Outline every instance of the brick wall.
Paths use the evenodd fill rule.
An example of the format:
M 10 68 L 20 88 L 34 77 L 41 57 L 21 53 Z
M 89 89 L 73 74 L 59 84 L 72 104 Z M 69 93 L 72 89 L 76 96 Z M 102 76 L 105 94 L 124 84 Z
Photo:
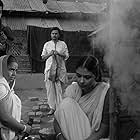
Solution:
M 6 53 L 14 55 L 17 58 L 19 66 L 18 73 L 30 73 L 31 71 L 31 64 L 29 58 L 28 52 L 27 41 L 27 31 L 23 31 L 19 30 L 21 31 L 17 30 L 19 31 L 14 30 L 13 32 L 14 36 L 14 42 L 13 40 L 11 47 L 10 45 L 8 52 Z

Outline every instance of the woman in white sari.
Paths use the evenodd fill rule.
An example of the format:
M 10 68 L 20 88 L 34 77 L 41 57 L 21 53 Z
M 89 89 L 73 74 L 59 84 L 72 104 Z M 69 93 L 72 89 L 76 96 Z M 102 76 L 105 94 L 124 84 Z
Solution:
M 14 93 L 14 89 L 16 73 L 18 66 L 16 58 L 10 55 L 5 55 L 0 57 L 0 139 L 5 140 L 12 140 L 15 136 L 15 132 L 19 132 L 20 133 L 25 132 L 29 133 L 31 129 L 31 126 L 27 125 L 24 125 L 20 123 L 21 113 L 21 101 L 18 96 Z
M 45 75 L 45 87 L 46 87 L 48 103 L 50 107 L 50 111 L 49 111 L 48 115 L 52 115 L 56 109 L 58 105 L 62 100 L 63 92 L 64 87 L 67 82 L 67 72 L 66 68 L 65 63 L 69 56 L 68 49 L 68 48 L 65 42 L 60 40 L 59 41 L 61 31 L 60 30 L 58 27 L 53 27 L 51 30 L 51 40 L 45 43 L 43 48 L 42 55 L 41 53 L 42 59 L 44 59 L 46 61 L 44 73 Z
M 98 61 L 95 57 L 91 56 L 85 56 L 81 58 L 76 67 L 76 71 L 77 81 L 68 86 L 66 90 L 65 95 L 66 96 L 60 104 L 55 113 L 55 117 L 54 126 L 56 133 L 56 139 L 61 140 L 98 140 L 101 138 L 108 136 L 109 124 L 109 106 L 108 95 L 107 93 L 109 88 L 109 84 L 100 81 L 100 73 Z

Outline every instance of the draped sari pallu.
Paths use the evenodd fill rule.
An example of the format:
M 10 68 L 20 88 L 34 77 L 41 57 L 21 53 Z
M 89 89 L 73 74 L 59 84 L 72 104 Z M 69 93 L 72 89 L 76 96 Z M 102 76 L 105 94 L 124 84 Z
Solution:
M 41 56 L 44 56 L 50 53 L 52 52 L 50 51 L 56 50 L 59 54 L 67 56 L 64 58 L 58 55 L 54 56 L 50 56 L 46 61 L 44 73 L 45 75 L 45 86 L 47 90 L 47 93 L 48 103 L 50 107 L 51 108 L 55 110 L 56 108 L 62 100 L 62 95 L 63 91 L 62 86 L 63 84 L 67 83 L 68 79 L 67 78 L 67 74 L 65 65 L 65 61 L 67 60 L 69 56 L 67 46 L 65 43 L 65 42 L 58 40 L 57 44 L 56 42 L 55 44 L 53 40 L 46 42 L 43 48 L 43 50 Z
M 52 62 L 51 67 L 47 72 L 45 77 L 47 93 L 48 103 L 49 104 L 51 108 L 56 109 L 56 108 L 60 103 L 62 100 L 62 83 L 66 84 L 68 80 L 66 74 L 66 69 L 61 66 L 63 60 L 62 57 L 58 56 L 53 56 L 52 58 Z
M 100 128 L 101 121 L 102 119 L 102 115 L 105 97 L 108 89 L 109 89 L 109 84 L 102 82 L 88 94 L 81 97 L 82 92 L 81 91 L 81 90 L 77 83 L 71 84 L 66 90 L 66 95 L 65 93 L 66 98 L 61 102 L 55 113 L 55 117 L 58 122 L 64 136 L 67 140 L 82 140 L 86 139 L 90 135 L 93 130 L 97 132 Z
M 4 79 L 6 78 L 0 78 L 0 87 L 4 86 L 6 91 L 7 92 L 3 91 L 0 91 L 6 93 L 4 94 L 3 94 L 2 98 L 0 94 L 0 102 L 4 102 L 3 103 L 5 106 L 5 110 L 7 110 L 7 113 L 17 120 L 19 122 L 20 122 L 21 116 L 21 100 L 19 98 L 14 92 L 13 88 L 15 84 L 15 81 L 11 89 L 10 88 L 6 80 Z M 4 140 L 12 140 L 15 136 L 15 132 L 14 132 L 8 128 L 4 126 L 1 123 L 0 125 L 1 131 L 1 135 Z

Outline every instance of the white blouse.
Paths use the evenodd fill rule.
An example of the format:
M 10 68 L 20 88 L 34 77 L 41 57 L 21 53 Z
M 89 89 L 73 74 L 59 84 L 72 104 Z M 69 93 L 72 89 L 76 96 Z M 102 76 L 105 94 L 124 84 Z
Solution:
M 62 54 L 66 56 L 65 58 L 66 59 L 62 61 L 62 65 L 61 65 L 63 70 L 64 68 L 65 70 L 65 60 L 67 60 L 69 56 L 68 49 L 66 43 L 64 41 L 60 41 L 60 39 L 57 43 L 55 47 L 55 44 L 52 40 L 47 42 L 44 44 L 43 50 L 41 56 L 44 56 L 48 54 L 53 50 L 55 50 L 60 54 Z M 50 56 L 46 61 L 44 73 L 45 73 L 50 69 L 52 62 L 52 56 Z

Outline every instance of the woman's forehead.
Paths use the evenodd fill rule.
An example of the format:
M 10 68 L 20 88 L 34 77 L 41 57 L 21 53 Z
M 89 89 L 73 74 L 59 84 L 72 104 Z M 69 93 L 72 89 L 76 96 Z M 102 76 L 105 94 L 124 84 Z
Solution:
M 57 30 L 52 30 L 51 34 L 52 33 L 53 34 L 54 33 L 58 33 L 59 35 L 59 31 Z
M 93 75 L 93 73 L 88 70 L 87 69 L 83 67 L 79 67 L 76 71 L 76 73 L 77 73 L 81 75 Z
M 18 63 L 16 62 L 11 62 L 9 66 L 12 67 L 18 67 Z

